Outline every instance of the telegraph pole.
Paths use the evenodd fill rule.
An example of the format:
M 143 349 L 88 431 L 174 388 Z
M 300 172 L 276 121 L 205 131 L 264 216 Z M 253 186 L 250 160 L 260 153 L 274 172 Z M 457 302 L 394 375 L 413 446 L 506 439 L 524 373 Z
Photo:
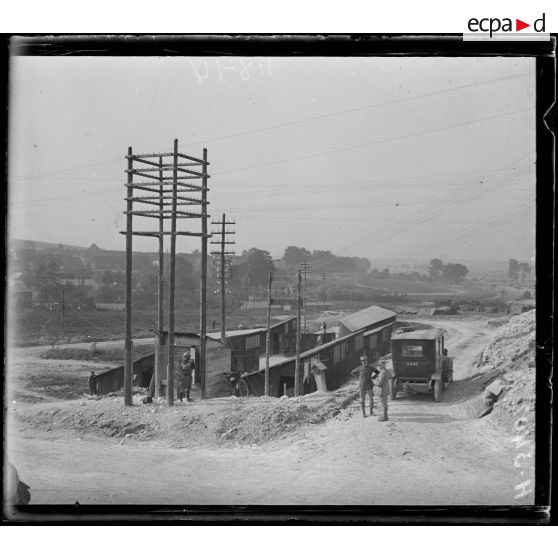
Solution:
M 307 292 L 306 288 L 307 282 L 307 275 L 309 271 L 310 267 L 310 263 L 304 261 L 301 265 L 301 270 L 304 275 L 304 332 L 306 332 L 306 320 L 307 316 L 306 305 L 307 307 L 306 300 L 306 296 Z
M 200 337 L 200 368 L 202 372 L 202 382 L 205 363 L 205 290 L 206 279 L 204 274 L 207 257 L 207 185 L 208 173 L 207 150 L 203 150 L 203 159 L 197 158 L 178 152 L 178 140 L 174 140 L 173 152 L 133 155 L 132 147 L 128 147 L 127 162 L 126 231 L 120 233 L 126 235 L 126 299 L 125 332 L 124 397 L 125 406 L 132 405 L 132 340 L 131 336 L 132 300 L 132 239 L 133 235 L 159 238 L 158 342 L 159 346 L 157 365 L 153 378 L 155 383 L 155 390 L 158 391 L 163 365 L 162 335 L 163 321 L 163 275 L 164 271 L 163 252 L 163 236 L 171 235 L 169 291 L 167 403 L 173 406 L 174 398 L 174 327 L 176 236 L 189 236 L 200 237 L 202 241 L 202 323 Z M 133 230 L 133 216 L 158 219 L 159 225 L 157 230 Z M 179 219 L 202 219 L 202 232 L 178 230 L 177 223 Z M 163 219 L 171 219 L 171 231 L 164 230 Z M 181 206 L 201 206 L 201 213 L 197 213 Z M 136 182 L 132 181 L 134 176 L 142 177 L 147 180 Z M 144 204 L 157 207 L 153 210 L 144 209 Z M 143 205 L 134 211 L 134 203 Z M 137 195 L 136 191 L 149 193 L 147 195 Z M 191 169 L 202 166 L 202 171 Z M 194 184 L 195 180 L 201 180 L 201 184 Z M 194 197 L 198 193 L 202 197 Z
M 202 188 L 201 192 L 202 208 L 202 232 L 201 271 L 200 314 L 200 376 L 201 398 L 206 399 L 206 351 L 207 317 L 207 241 L 208 237 L 207 228 L 207 221 L 208 217 L 207 210 L 207 178 L 208 180 L 207 168 L 208 164 L 207 159 L 207 149 L 203 148 L 202 171 Z
M 248 313 L 249 293 L 249 279 L 247 274 L 242 280 L 245 287 L 245 321 L 247 324 L 248 320 Z
M 63 286 L 62 288 L 62 338 L 66 337 L 65 336 L 65 294 Z
M 126 274 L 125 297 L 125 355 L 124 378 L 124 402 L 125 406 L 130 406 L 133 404 L 132 399 L 132 345 L 131 332 L 132 310 L 132 250 L 133 186 L 133 170 L 132 147 L 128 147 L 128 154 L 127 181 L 127 199 L 126 222 Z
M 297 396 L 300 394 L 300 376 L 299 372 L 300 364 L 300 339 L 301 333 L 300 329 L 301 317 L 301 286 L 302 280 L 301 271 L 299 268 L 297 275 L 297 318 L 296 341 L 295 373 L 295 378 L 294 395 Z
M 219 241 L 211 241 L 211 244 L 216 244 L 220 245 L 220 251 L 215 251 L 211 253 L 214 257 L 218 257 L 219 272 L 213 274 L 216 276 L 220 279 L 220 296 L 221 302 L 220 306 L 221 314 L 221 342 L 225 344 L 226 334 L 226 302 L 225 297 L 226 279 L 230 277 L 232 257 L 234 252 L 225 250 L 226 244 L 235 244 L 235 242 L 226 240 L 226 235 L 235 234 L 234 231 L 226 230 L 226 225 L 234 225 L 235 221 L 226 221 L 226 216 L 223 212 L 221 221 L 212 221 L 212 225 L 221 225 L 221 231 L 212 231 L 212 235 L 220 234 L 221 238 Z
M 266 339 L 266 349 L 265 372 L 264 393 L 265 397 L 269 395 L 270 387 L 269 385 L 270 381 L 269 362 L 269 358 L 271 349 L 271 337 L 270 328 L 271 316 L 272 294 L 272 271 L 269 272 L 268 295 L 267 324 Z
M 164 204 L 164 185 L 163 158 L 159 156 L 159 226 L 158 249 L 158 316 L 157 335 L 156 360 L 154 370 L 154 395 L 156 398 L 160 397 L 160 382 L 163 370 L 164 361 L 163 356 L 164 346 L 163 342 L 164 316 L 164 220 L 163 216 Z
M 177 171 L 178 157 L 178 139 L 174 140 L 172 179 L 172 200 L 171 223 L 170 254 L 169 301 L 168 336 L 167 381 L 166 399 L 169 406 L 174 406 L 174 337 L 175 315 L 175 291 L 176 247 L 176 227 L 178 183 Z
M 325 310 L 326 302 L 326 272 L 322 273 L 323 285 L 323 310 Z

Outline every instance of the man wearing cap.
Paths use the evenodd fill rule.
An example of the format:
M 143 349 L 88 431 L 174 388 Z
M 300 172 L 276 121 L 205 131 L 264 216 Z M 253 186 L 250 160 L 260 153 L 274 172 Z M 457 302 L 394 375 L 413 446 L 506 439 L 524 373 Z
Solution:
M 351 372 L 351 376 L 359 378 L 359 385 L 361 397 L 361 405 L 363 417 L 366 417 L 365 406 L 366 395 L 368 394 L 370 407 L 370 415 L 374 416 L 373 407 L 373 386 L 372 377 L 374 373 L 379 373 L 378 370 L 368 364 L 368 357 L 364 355 L 360 357 L 361 365 L 353 370 Z

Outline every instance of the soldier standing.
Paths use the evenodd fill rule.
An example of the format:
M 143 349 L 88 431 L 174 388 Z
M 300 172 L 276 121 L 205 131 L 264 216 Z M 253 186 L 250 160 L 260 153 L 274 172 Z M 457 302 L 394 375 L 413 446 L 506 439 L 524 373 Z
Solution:
M 351 372 L 351 376 L 359 378 L 359 385 L 361 396 L 361 405 L 363 417 L 366 417 L 365 406 L 366 395 L 368 394 L 370 407 L 370 415 L 374 416 L 373 407 L 373 385 L 372 378 L 374 373 L 379 373 L 378 370 L 368 364 L 368 357 L 364 355 L 360 357 L 361 365 L 353 370 Z
M 192 383 L 192 379 L 193 363 L 191 360 L 189 352 L 185 352 L 180 366 L 180 374 L 179 378 L 177 394 L 181 403 L 185 394 L 187 401 L 191 401 L 190 396 L 190 392 Z
M 445 376 L 445 380 L 448 382 L 453 382 L 453 358 L 448 356 L 448 350 L 443 348 L 443 355 L 441 361 L 441 368 Z
M 380 404 L 382 412 L 378 418 L 378 421 L 388 421 L 388 406 L 389 384 L 389 374 L 385 367 L 378 362 L 379 370 L 374 368 L 375 372 L 373 375 L 373 384 L 379 388 Z
M 96 375 L 94 371 L 92 371 L 90 376 L 88 380 L 88 383 L 90 391 L 90 395 L 93 396 L 97 395 L 97 379 Z

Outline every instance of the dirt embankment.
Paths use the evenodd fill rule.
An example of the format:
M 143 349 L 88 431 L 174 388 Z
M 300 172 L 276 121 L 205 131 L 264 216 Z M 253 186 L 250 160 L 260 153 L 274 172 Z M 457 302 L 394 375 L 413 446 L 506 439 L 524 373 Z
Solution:
M 481 354 L 476 366 L 476 372 L 471 375 L 466 385 L 462 386 L 461 396 L 451 414 L 459 418 L 485 418 L 492 426 L 508 434 L 512 434 L 517 420 L 522 416 L 522 422 L 528 426 L 522 430 L 524 435 L 533 434 L 535 426 L 535 387 L 536 383 L 535 350 L 536 346 L 535 335 L 536 329 L 535 310 L 512 317 L 510 320 L 500 320 L 487 323 L 496 329 Z
M 511 431 L 519 416 L 524 417 L 529 430 L 532 434 L 535 428 L 536 376 L 535 354 L 536 344 L 536 315 L 534 310 L 513 317 L 508 323 L 497 330 L 483 353 L 480 369 L 481 373 L 499 381 L 503 390 L 494 405 L 490 420 L 498 426 L 502 426 L 506 430 Z
M 94 436 L 128 439 L 132 441 L 149 442 L 172 447 L 246 445 L 255 445 L 284 436 L 298 428 L 318 424 L 337 416 L 343 417 L 344 411 L 357 397 L 353 385 L 338 390 L 333 394 L 319 393 L 297 398 L 224 398 L 180 404 L 170 407 L 162 400 L 149 404 L 142 404 L 142 394 L 134 395 L 134 406 L 125 407 L 121 396 L 86 399 L 37 405 L 13 406 L 12 411 L 24 436 L 41 431 L 43 437 L 84 438 Z

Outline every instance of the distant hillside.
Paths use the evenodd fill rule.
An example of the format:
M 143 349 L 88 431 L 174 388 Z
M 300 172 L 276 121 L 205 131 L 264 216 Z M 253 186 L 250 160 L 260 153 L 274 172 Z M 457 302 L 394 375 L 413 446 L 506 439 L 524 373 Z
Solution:
M 72 253 L 78 253 L 90 251 L 92 249 L 97 249 L 102 252 L 113 254 L 125 254 L 125 250 L 115 250 L 109 249 L 105 250 L 94 243 L 87 247 L 58 243 L 43 242 L 34 240 L 16 239 L 10 239 L 9 246 L 9 250 L 19 250 L 23 248 L 31 249 L 33 248 L 39 252 L 46 252 L 55 254 L 64 251 Z M 200 254 L 197 250 L 192 253 L 177 252 L 177 254 L 186 257 L 187 259 L 196 261 L 200 258 Z M 134 250 L 134 254 L 139 254 L 152 256 L 154 260 L 158 258 L 158 252 L 154 251 L 147 252 Z
M 73 251 L 83 251 L 88 248 L 78 246 L 59 243 L 54 243 L 30 240 L 12 238 L 9 242 L 11 249 L 16 249 L 29 248 L 33 247 L 37 250 L 44 251 L 68 250 Z

